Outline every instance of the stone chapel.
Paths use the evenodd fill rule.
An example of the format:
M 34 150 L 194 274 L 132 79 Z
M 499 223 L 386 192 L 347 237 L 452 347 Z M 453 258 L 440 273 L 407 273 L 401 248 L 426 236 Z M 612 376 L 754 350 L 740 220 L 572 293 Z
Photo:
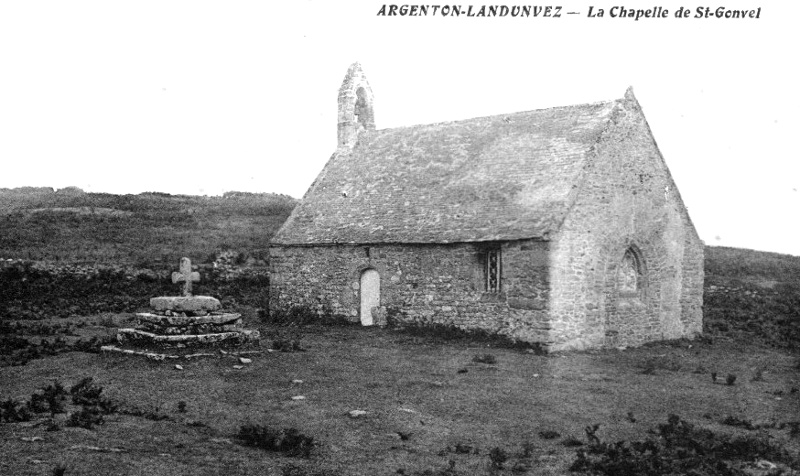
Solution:
M 343 316 L 367 326 L 388 321 L 401 325 L 443 324 L 465 329 L 479 329 L 542 345 L 548 351 L 639 345 L 648 341 L 695 336 L 702 331 L 703 263 L 704 249 L 640 107 L 630 88 L 621 99 L 450 122 L 376 130 L 372 91 L 359 63 L 354 63 L 347 72 L 338 97 L 338 148 L 270 244 L 270 312 L 300 311 Z

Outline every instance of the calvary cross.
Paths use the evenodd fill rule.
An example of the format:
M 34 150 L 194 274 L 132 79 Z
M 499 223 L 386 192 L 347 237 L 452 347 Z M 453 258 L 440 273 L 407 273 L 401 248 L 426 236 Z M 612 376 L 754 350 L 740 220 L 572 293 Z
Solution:
M 192 282 L 200 282 L 200 276 L 198 272 L 192 272 L 191 260 L 184 256 L 180 261 L 179 272 L 172 272 L 172 283 L 184 282 L 183 289 L 183 296 L 192 296 Z

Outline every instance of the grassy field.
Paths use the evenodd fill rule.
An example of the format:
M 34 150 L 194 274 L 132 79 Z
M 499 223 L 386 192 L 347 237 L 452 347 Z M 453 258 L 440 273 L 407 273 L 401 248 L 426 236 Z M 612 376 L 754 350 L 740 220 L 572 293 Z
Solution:
M 260 354 L 247 354 L 253 362 L 242 365 L 235 354 L 160 362 L 80 352 L 68 352 L 30 361 L 26 365 L 0 368 L 3 400 L 11 398 L 21 402 L 57 379 L 66 388 L 89 376 L 119 408 L 91 429 L 68 426 L 66 419 L 80 408 L 70 404 L 52 419 L 47 411 L 28 422 L 0 424 L 4 458 L 0 463 L 0 474 L 41 475 L 65 468 L 65 474 L 99 475 L 114 474 L 183 475 L 241 474 L 278 475 L 378 475 L 565 474 L 576 458 L 576 448 L 564 445 L 569 438 L 588 444 L 585 427 L 600 424 L 595 436 L 607 442 L 643 440 L 672 414 L 723 435 L 760 436 L 796 455 L 800 449 L 800 391 L 800 362 L 795 354 L 755 342 L 719 336 L 713 340 L 657 344 L 637 349 L 540 356 L 526 351 L 486 346 L 478 341 L 451 341 L 394 330 L 353 327 L 277 327 L 257 322 L 254 309 L 247 309 L 247 326 L 259 328 L 265 337 Z M 248 423 L 273 429 L 294 428 L 313 439 L 314 447 L 306 458 L 242 445 L 236 434 Z M 108 335 L 133 316 L 107 315 L 73 331 L 79 335 Z M 298 340 L 303 352 L 268 352 L 274 340 Z M 367 412 L 355 419 L 348 414 L 355 409 Z M 501 468 L 492 462 L 505 455 Z
M 345 326 L 279 326 L 259 320 L 267 282 L 207 280 L 200 284 L 243 314 L 246 327 L 259 329 L 264 337 L 258 354 L 220 354 L 194 359 L 156 361 L 95 353 L 99 344 L 113 338 L 118 327 L 130 327 L 150 285 L 166 292 L 172 284 L 131 281 L 114 274 L 71 284 L 33 273 L 0 282 L 0 475 L 187 475 L 248 474 L 289 476 L 378 475 L 449 476 L 504 475 L 624 474 L 771 475 L 800 473 L 800 258 L 738 249 L 709 247 L 706 252 L 705 337 L 697 340 L 654 344 L 636 349 L 545 355 L 456 335 Z M 150 194 L 124 197 L 66 191 L 0 191 L 0 251 L 9 257 L 70 261 L 120 262 L 157 267 L 183 254 L 214 253 L 228 246 L 255 257 L 293 205 L 293 201 L 273 196 L 242 196 L 211 200 Z M 149 230 L 141 251 L 134 252 L 130 230 L 135 225 Z M 92 399 L 70 388 L 89 376 L 96 387 Z M 186 228 L 208 231 L 209 243 L 182 235 Z M 43 236 L 47 229 L 58 229 L 59 239 Z
M 228 250 L 246 251 L 249 257 L 265 260 L 268 242 L 291 212 L 297 201 L 284 195 L 230 192 L 221 197 L 189 196 L 158 193 L 145 193 L 137 195 L 118 195 L 99 193 L 85 193 L 77 189 L 63 189 L 55 192 L 51 189 L 24 188 L 20 189 L 0 189 L 0 258 L 10 258 L 71 263 L 83 262 L 126 265 L 154 269 L 171 268 L 183 256 L 192 256 L 196 263 L 213 261 L 215 254 Z

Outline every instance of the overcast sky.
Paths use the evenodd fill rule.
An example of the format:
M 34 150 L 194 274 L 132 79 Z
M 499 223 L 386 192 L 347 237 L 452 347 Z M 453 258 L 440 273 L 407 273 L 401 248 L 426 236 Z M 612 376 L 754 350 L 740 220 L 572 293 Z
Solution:
M 37 186 L 77 186 L 91 192 L 138 193 L 145 191 L 216 195 L 230 190 L 284 193 L 300 198 L 336 147 L 337 92 L 349 64 L 360 61 L 375 93 L 375 116 L 378 129 L 460 119 L 620 98 L 632 86 L 702 239 L 708 244 L 742 247 L 800 255 L 800 159 L 796 139 L 800 126 L 798 3 L 756 0 L 725 2 L 730 9 L 761 8 L 760 19 L 674 18 L 676 8 L 707 6 L 698 2 L 662 2 L 670 17 L 637 20 L 610 17 L 610 8 L 625 3 L 573 1 L 562 3 L 561 18 L 495 18 L 426 16 L 380 17 L 378 1 L 94 1 L 0 1 L 0 187 Z M 588 18 L 589 6 L 605 10 L 605 17 Z M 476 12 L 483 3 L 460 3 Z M 647 8 L 657 2 L 629 2 Z

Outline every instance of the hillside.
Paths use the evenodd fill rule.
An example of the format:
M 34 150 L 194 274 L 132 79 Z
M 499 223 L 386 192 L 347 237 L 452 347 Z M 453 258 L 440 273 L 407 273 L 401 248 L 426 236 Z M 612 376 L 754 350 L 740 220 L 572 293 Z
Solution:
M 0 258 L 73 263 L 77 262 L 115 264 L 155 269 L 173 266 L 181 256 L 191 256 L 197 262 L 211 262 L 219 252 L 228 250 L 245 251 L 256 260 L 264 260 L 269 240 L 291 212 L 298 201 L 286 195 L 229 192 L 220 197 L 173 195 L 161 193 L 145 193 L 137 195 L 117 195 L 102 193 L 86 193 L 74 187 L 58 190 L 28 187 L 15 189 L 0 189 Z
M 695 340 L 652 343 L 641 347 L 543 355 L 501 341 L 439 328 L 429 330 L 368 327 L 296 322 L 282 323 L 262 311 L 268 304 L 269 278 L 264 264 L 266 244 L 296 203 L 292 198 L 267 194 L 229 194 L 225 197 L 86 194 L 78 190 L 0 190 L 0 257 L 26 258 L 0 265 L 0 441 L 4 449 L 0 474 L 137 474 L 168 475 L 264 474 L 292 476 L 403 474 L 411 476 L 522 475 L 756 475 L 800 473 L 800 257 L 733 248 L 707 247 L 705 259 L 704 336 Z M 191 359 L 153 361 L 99 353 L 100 344 L 114 342 L 117 329 L 135 323 L 134 311 L 145 311 L 150 297 L 177 291 L 169 278 L 181 255 L 192 256 L 203 276 L 194 291 L 219 297 L 226 309 L 241 311 L 246 327 L 261 331 L 263 348 L 244 355 L 229 351 L 197 354 Z M 292 452 L 302 442 L 305 452 Z
M 208 197 L 145 193 L 137 195 L 90 194 L 72 187 L 56 191 L 46 188 L 0 189 L 0 257 L 49 262 L 62 265 L 85 264 L 115 267 L 89 280 L 67 275 L 56 279 L 45 269 L 21 266 L 1 272 L 0 310 L 10 317 L 82 314 L 95 308 L 119 311 L 132 310 L 148 296 L 170 283 L 165 278 L 174 269 L 181 256 L 190 256 L 206 276 L 200 286 L 208 292 L 261 306 L 266 300 L 267 279 L 265 272 L 268 242 L 296 205 L 297 200 L 283 195 L 230 192 L 221 197 Z M 708 335 L 729 336 L 755 335 L 771 344 L 793 348 L 800 347 L 800 257 L 726 247 L 706 247 L 704 312 L 705 328 Z M 224 251 L 235 258 L 230 263 L 234 268 L 247 264 L 248 277 L 230 286 L 212 263 Z M 140 276 L 137 269 L 149 270 Z
M 771 344 L 800 351 L 800 257 L 743 249 L 720 247 L 706 247 L 705 259 L 704 327 L 707 334 L 744 337 L 755 336 Z

